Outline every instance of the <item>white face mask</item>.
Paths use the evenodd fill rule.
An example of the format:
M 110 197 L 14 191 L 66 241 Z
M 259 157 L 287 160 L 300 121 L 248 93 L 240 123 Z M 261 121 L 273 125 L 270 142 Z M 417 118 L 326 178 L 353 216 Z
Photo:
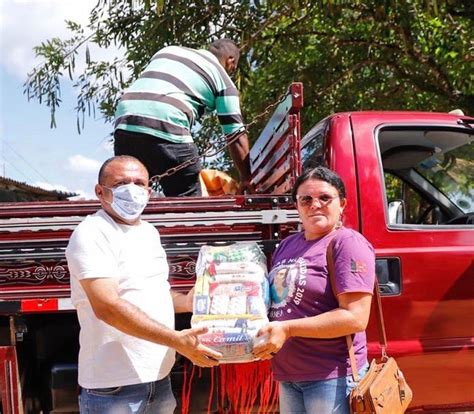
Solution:
M 136 219 L 140 216 L 149 200 L 149 194 L 146 189 L 131 183 L 130 184 L 122 185 L 115 188 L 107 188 L 111 190 L 113 194 L 113 199 L 111 203 L 111 207 L 118 216 L 127 221 L 131 221 Z

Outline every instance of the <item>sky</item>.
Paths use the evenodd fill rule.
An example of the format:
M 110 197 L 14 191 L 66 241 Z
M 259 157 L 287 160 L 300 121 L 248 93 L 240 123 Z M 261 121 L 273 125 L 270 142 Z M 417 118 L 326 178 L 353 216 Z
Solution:
M 71 20 L 84 25 L 97 0 L 0 0 L 0 174 L 8 178 L 42 188 L 76 193 L 86 199 L 95 198 L 93 190 L 99 169 L 103 161 L 113 155 L 110 133 L 113 129 L 111 124 L 106 124 L 97 111 L 98 120 L 88 116 L 81 134 L 77 133 L 75 106 L 75 92 L 66 79 L 62 88 L 62 104 L 56 114 L 57 127 L 51 130 L 49 108 L 34 101 L 28 101 L 23 86 L 27 78 L 27 73 L 42 61 L 35 59 L 33 47 L 48 39 L 55 37 L 64 39 L 69 37 L 64 20 Z M 109 51 L 91 50 L 92 58 L 98 59 L 117 54 L 115 50 Z

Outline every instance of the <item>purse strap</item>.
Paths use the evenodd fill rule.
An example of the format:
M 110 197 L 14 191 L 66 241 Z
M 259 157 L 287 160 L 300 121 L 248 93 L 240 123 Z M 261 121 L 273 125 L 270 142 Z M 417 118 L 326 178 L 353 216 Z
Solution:
M 376 298 L 376 305 L 378 321 L 379 340 L 381 347 L 382 360 L 386 360 L 388 358 L 386 352 L 387 343 L 382 308 L 381 299 L 379 291 L 379 286 L 377 278 L 375 276 L 374 291 L 374 295 Z M 335 283 L 333 251 L 334 237 L 330 241 L 327 248 L 327 262 L 329 277 L 333 293 L 337 300 L 337 291 L 336 293 Z M 348 348 L 350 362 L 352 371 L 352 375 L 355 382 L 359 382 L 359 378 L 353 344 L 352 335 L 346 335 L 346 341 Z

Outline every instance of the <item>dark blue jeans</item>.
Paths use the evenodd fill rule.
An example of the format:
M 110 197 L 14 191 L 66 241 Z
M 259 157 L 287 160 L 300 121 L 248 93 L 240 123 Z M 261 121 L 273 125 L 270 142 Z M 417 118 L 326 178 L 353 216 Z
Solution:
M 170 378 L 166 377 L 163 379 L 155 382 L 132 385 L 117 387 L 94 389 L 86 389 L 82 388 L 79 399 L 81 414 L 173 414 L 176 407 L 176 400 L 172 392 Z
M 197 146 L 193 143 L 175 143 L 142 133 L 120 130 L 116 130 L 114 134 L 114 149 L 115 155 L 130 155 L 135 157 L 143 163 L 149 172 L 150 178 L 161 174 L 170 168 L 175 167 L 188 160 L 198 155 L 198 151 Z M 201 196 L 201 186 L 199 180 L 199 174 L 201 170 L 201 165 L 199 157 L 196 162 L 168 177 L 164 177 L 160 182 L 162 188 L 165 195 L 170 197 L 185 196 Z

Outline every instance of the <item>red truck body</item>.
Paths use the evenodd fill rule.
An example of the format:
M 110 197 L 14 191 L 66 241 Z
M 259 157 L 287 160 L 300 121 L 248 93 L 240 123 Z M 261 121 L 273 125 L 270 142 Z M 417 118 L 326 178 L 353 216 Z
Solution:
M 347 187 L 349 203 L 347 207 L 345 224 L 358 230 L 374 245 L 378 262 L 392 258 L 399 262 L 400 292 L 394 295 L 386 294 L 383 300 L 384 319 L 387 329 L 389 353 L 396 357 L 415 392 L 411 407 L 423 407 L 427 409 L 445 409 L 465 406 L 472 409 L 474 401 L 473 381 L 474 363 L 474 225 L 426 225 L 421 223 L 387 226 L 386 195 L 379 148 L 376 137 L 384 127 L 401 131 L 424 130 L 458 131 L 460 126 L 456 117 L 451 115 L 403 112 L 340 113 L 329 119 L 326 150 L 329 166 L 339 172 Z M 372 341 L 378 337 L 374 323 L 369 328 L 369 337 Z M 470 137 L 471 157 L 474 153 L 472 143 L 473 131 L 468 130 L 466 135 Z M 369 346 L 373 354 L 377 353 L 377 345 L 373 342 Z M 471 176 L 474 166 L 471 158 Z
M 302 85 L 293 84 L 286 99 L 280 105 L 250 153 L 256 188 L 270 194 L 210 198 L 152 199 L 143 216 L 159 229 L 169 261 L 172 286 L 186 291 L 193 285 L 195 262 L 200 245 L 252 240 L 258 242 L 269 256 L 279 240 L 298 230 L 299 220 L 288 193 L 301 170 L 323 162 L 339 173 L 346 185 L 348 202 L 344 215 L 344 224 L 361 232 L 374 246 L 390 355 L 396 357 L 415 395 L 410 408 L 431 411 L 449 411 L 474 409 L 473 377 L 474 372 L 474 188 L 469 179 L 474 173 L 474 118 L 441 113 L 407 112 L 360 112 L 335 114 L 321 121 L 302 138 L 299 131 L 299 111 L 302 105 Z M 64 394 L 74 395 L 77 389 L 61 390 L 61 381 L 53 377 L 60 367 L 70 367 L 74 374 L 74 354 L 77 350 L 77 322 L 69 298 L 69 277 L 63 253 L 70 233 L 83 217 L 99 208 L 98 202 L 13 203 L 0 205 L 0 387 L 4 413 L 31 412 L 37 412 L 34 407 L 49 406 L 52 412 L 59 412 Z M 374 316 L 368 326 L 370 357 L 378 356 L 380 351 Z M 39 385 L 41 375 L 50 382 L 45 390 Z

